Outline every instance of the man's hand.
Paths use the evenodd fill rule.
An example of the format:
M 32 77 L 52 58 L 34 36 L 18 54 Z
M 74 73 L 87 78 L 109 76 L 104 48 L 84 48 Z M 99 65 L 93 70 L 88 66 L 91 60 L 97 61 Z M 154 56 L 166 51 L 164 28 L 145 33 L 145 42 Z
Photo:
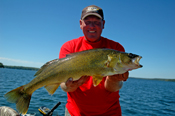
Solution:
M 111 77 L 108 79 L 111 79 L 113 81 L 126 81 L 128 79 L 129 73 L 130 72 L 126 72 L 122 74 L 118 74 L 114 75 L 108 77 Z
M 62 89 L 66 92 L 72 92 L 76 90 L 77 88 L 83 84 L 84 84 L 84 83 L 87 79 L 89 76 L 82 76 L 79 80 L 73 81 L 72 77 L 71 79 L 70 77 L 65 83 L 61 83 L 61 85 L 60 85 Z
M 119 88 L 120 90 L 123 85 L 123 81 L 126 81 L 128 79 L 129 73 L 130 72 L 127 72 L 123 74 L 118 74 L 110 76 L 108 76 L 106 77 L 105 86 L 106 90 L 111 91 L 109 92 L 114 92 L 119 90 Z

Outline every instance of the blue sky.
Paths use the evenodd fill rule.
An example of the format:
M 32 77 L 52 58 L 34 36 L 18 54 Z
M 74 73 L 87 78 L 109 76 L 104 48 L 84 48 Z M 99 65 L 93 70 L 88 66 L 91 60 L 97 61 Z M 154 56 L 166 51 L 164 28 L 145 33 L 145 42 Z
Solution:
M 109 38 L 120 43 L 124 46 L 126 51 L 140 55 L 143 57 L 140 62 L 143 66 L 143 68 L 131 71 L 130 74 L 131 77 L 154 78 L 175 78 L 174 74 L 175 68 L 175 46 L 174 48 L 175 40 L 175 0 L 104 0 L 87 0 L 89 1 L 81 0 L 1 0 L 0 3 L 0 61 L 5 65 L 28 66 L 35 67 L 39 67 L 48 61 L 58 58 L 61 46 L 67 41 L 84 35 L 83 34 L 79 25 L 79 21 L 82 9 L 87 6 L 94 4 L 104 9 L 104 17 L 106 21 L 105 28 L 103 31 L 102 36 Z

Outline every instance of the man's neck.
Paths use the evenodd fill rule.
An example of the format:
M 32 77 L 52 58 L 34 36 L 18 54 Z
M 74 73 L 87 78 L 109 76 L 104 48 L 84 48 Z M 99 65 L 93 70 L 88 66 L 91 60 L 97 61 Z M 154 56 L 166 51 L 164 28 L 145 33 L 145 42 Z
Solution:
M 98 39 L 94 39 L 94 41 L 91 41 L 89 38 L 88 40 L 85 36 L 85 40 L 89 42 L 94 43 L 100 41 L 101 37 L 101 35 Z

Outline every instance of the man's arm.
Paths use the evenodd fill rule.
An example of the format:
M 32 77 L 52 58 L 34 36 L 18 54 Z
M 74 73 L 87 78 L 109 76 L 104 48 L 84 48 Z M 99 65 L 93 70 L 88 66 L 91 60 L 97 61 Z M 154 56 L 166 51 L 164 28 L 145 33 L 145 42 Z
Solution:
M 123 84 L 123 81 L 127 80 L 129 75 L 129 72 L 127 72 L 123 74 L 119 74 L 111 76 L 107 76 L 106 78 L 105 85 L 104 85 L 106 89 L 107 90 L 111 92 L 113 92 L 117 91 L 122 88 Z
M 111 92 L 115 92 L 122 88 L 123 84 L 123 81 L 126 81 L 128 79 L 129 73 L 127 72 L 123 74 L 118 74 L 111 76 L 107 76 L 105 82 L 104 87 L 105 85 L 105 89 Z M 118 51 L 125 52 L 125 49 L 124 48 L 120 43 L 109 40 L 108 42 L 110 43 L 108 43 L 112 48 L 113 49 L 114 49 Z

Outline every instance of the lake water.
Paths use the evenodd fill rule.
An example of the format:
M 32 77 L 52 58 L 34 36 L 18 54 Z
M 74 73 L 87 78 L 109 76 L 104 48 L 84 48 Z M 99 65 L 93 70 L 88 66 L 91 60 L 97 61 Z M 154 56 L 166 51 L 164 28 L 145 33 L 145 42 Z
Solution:
M 124 85 L 120 91 L 120 102 L 122 110 L 122 115 L 125 116 L 175 116 L 175 82 L 170 82 L 155 80 L 151 80 L 139 79 L 129 78 L 125 83 L 124 81 Z M 0 106 L 7 106 L 12 108 L 16 110 L 16 105 L 8 102 L 6 100 L 3 96 L 5 93 L 11 90 L 27 83 L 31 81 L 34 77 L 33 75 L 37 72 L 35 71 L 28 70 L 10 69 L 4 69 L 0 68 Z M 39 116 L 41 116 L 39 112 L 38 113 L 38 108 L 42 106 L 45 106 L 51 109 L 56 103 L 60 101 L 62 103 L 61 104 L 54 112 L 60 116 L 64 116 L 64 111 L 67 98 L 66 93 L 62 91 L 60 87 L 59 87 L 55 93 L 51 96 L 50 96 L 44 88 L 41 88 L 35 91 L 32 96 L 28 112 L 30 113 L 35 112 Z

